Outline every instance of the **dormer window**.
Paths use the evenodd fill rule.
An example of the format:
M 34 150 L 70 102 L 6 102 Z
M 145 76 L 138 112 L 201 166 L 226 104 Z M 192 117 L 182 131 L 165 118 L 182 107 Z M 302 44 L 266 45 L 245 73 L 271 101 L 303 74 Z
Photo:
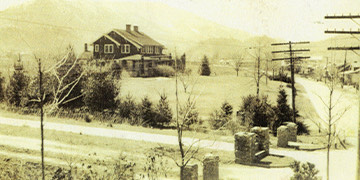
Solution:
M 130 45 L 128 44 L 123 44 L 125 45 L 121 45 L 121 53 L 125 53 L 126 54 L 130 53 Z
M 96 52 L 99 52 L 99 44 L 95 44 L 95 45 L 94 49 L 95 47 L 94 51 Z
M 105 44 L 104 47 L 104 53 L 113 53 L 114 51 L 113 44 Z

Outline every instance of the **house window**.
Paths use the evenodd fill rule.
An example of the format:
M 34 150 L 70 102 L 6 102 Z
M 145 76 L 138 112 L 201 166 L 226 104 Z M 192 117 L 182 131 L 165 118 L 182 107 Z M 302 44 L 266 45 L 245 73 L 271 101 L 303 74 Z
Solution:
M 145 48 L 143 48 L 145 47 L 141 48 L 141 53 L 144 53 L 145 52 Z
M 159 47 L 155 47 L 155 54 L 160 54 L 159 51 Z
M 126 54 L 130 53 L 130 45 L 128 44 L 123 44 L 125 45 L 121 45 L 121 53 L 126 53 Z
M 149 47 L 147 45 L 145 48 L 146 54 L 150 53 L 149 52 Z
M 152 54 L 153 52 L 153 48 L 155 47 L 151 46 L 150 48 L 150 52 L 148 53 Z
M 104 47 L 104 53 L 113 53 L 114 51 L 113 44 L 105 44 Z
M 94 50 L 95 52 L 99 52 L 99 44 L 95 44 L 95 49 Z

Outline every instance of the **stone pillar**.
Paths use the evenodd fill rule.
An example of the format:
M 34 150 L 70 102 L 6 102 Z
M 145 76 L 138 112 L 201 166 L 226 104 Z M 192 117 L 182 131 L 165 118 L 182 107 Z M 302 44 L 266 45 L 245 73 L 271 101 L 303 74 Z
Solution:
M 257 140 L 259 144 L 258 150 L 265 150 L 266 154 L 269 154 L 270 137 L 269 134 L 269 128 L 263 127 L 255 127 L 251 129 L 251 132 L 256 134 L 257 136 Z
M 184 169 L 183 176 L 183 180 L 198 180 L 198 165 L 196 164 L 188 164 Z
M 206 155 L 203 161 L 203 180 L 219 180 L 219 156 L 214 155 L 210 154 Z
M 286 126 L 281 126 L 277 128 L 277 138 L 278 138 L 277 142 L 277 146 L 280 147 L 286 147 L 288 146 L 289 136 L 290 132 L 289 134 L 289 128 Z
M 289 139 L 287 140 L 295 142 L 297 141 L 297 126 L 296 124 L 291 122 L 292 123 L 288 123 L 287 126 L 289 130 Z
M 255 157 L 256 150 L 255 143 L 256 133 L 240 132 L 235 134 L 235 163 L 243 164 L 247 164 L 252 163 L 256 160 Z

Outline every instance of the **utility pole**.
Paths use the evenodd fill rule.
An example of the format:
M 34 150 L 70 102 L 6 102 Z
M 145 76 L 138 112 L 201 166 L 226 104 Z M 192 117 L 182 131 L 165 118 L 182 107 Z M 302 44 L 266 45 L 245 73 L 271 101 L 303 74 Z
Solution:
M 353 19 L 360 19 L 360 15 L 350 15 L 352 14 L 345 15 L 341 14 L 343 15 L 327 15 L 323 18 L 328 19 L 347 19 L 351 20 L 356 24 L 360 26 L 360 24 Z M 339 31 L 335 29 L 333 30 L 325 30 L 325 33 L 332 34 L 349 34 L 351 35 L 360 41 L 360 39 L 356 37 L 355 36 L 354 34 L 360 35 L 360 29 L 354 31 L 350 29 L 351 30 L 343 30 Z M 357 169 L 357 174 L 356 179 L 359 180 L 360 180 L 360 107 L 359 109 L 358 136 L 358 150 Z M 328 47 L 328 50 L 345 50 L 346 52 L 349 50 L 353 51 L 355 54 L 360 55 L 354 50 L 360 50 L 360 46 L 356 47 L 357 46 L 351 46 L 345 47 Z M 346 54 L 345 53 L 344 71 L 345 71 L 346 58 Z M 360 105 L 360 95 L 359 97 L 359 107 Z M 344 78 L 343 80 L 343 85 L 344 83 Z M 343 74 L 343 79 L 344 77 L 344 73 Z
M 293 122 L 296 123 L 296 115 L 295 98 L 296 94 L 295 85 L 295 75 L 294 68 L 295 60 L 307 59 L 311 57 L 307 56 L 300 56 L 294 57 L 294 53 L 301 52 L 308 52 L 311 50 L 307 49 L 293 49 L 293 44 L 308 44 L 311 42 L 292 42 L 290 41 L 286 43 L 275 43 L 270 45 L 275 46 L 289 45 L 289 50 L 273 51 L 272 52 L 273 54 L 280 53 L 289 53 L 289 57 L 283 58 L 273 58 L 272 61 L 279 61 L 286 60 L 290 60 L 291 80 L 292 95 L 292 99 L 293 117 Z

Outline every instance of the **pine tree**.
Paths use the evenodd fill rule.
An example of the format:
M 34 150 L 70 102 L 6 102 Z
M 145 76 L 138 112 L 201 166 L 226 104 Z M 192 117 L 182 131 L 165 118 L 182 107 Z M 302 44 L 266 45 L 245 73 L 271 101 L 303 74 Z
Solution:
M 205 56 L 204 56 L 201 63 L 200 68 L 200 75 L 205 76 L 210 76 L 211 72 L 209 65 L 209 62 L 207 57 Z
M 146 96 L 142 99 L 141 108 L 141 116 L 144 123 L 144 125 L 156 126 L 156 122 L 154 120 L 154 111 L 152 106 L 152 102 L 149 100 L 147 96 Z
M 180 107 L 180 116 L 184 118 L 184 125 L 186 125 L 189 129 L 190 125 L 197 123 L 199 120 L 199 114 L 195 106 L 195 104 L 192 104 L 191 100 L 189 98 L 187 102 L 181 109 Z
M 229 103 L 225 101 L 222 105 L 221 109 L 223 112 L 224 116 L 231 116 L 233 112 L 233 108 Z
M 170 107 L 169 106 L 169 102 L 168 102 L 166 94 L 161 94 L 160 97 L 159 104 L 157 105 L 156 114 L 156 124 L 159 125 L 163 126 L 165 124 L 169 124 L 172 119 L 172 112 Z
M 29 79 L 29 77 L 25 75 L 23 71 L 21 70 L 15 70 L 15 71 L 10 79 L 10 82 L 7 88 L 6 94 L 9 103 L 18 107 L 18 106 L 25 105 L 23 104 L 26 100 L 27 96 L 27 90 Z
M 285 91 L 282 87 L 280 87 L 278 96 L 277 101 L 277 105 L 275 109 L 276 114 L 277 118 L 274 124 L 273 130 L 276 132 L 276 130 L 282 123 L 291 121 L 292 114 L 292 110 L 288 104 L 287 103 L 287 95 Z

